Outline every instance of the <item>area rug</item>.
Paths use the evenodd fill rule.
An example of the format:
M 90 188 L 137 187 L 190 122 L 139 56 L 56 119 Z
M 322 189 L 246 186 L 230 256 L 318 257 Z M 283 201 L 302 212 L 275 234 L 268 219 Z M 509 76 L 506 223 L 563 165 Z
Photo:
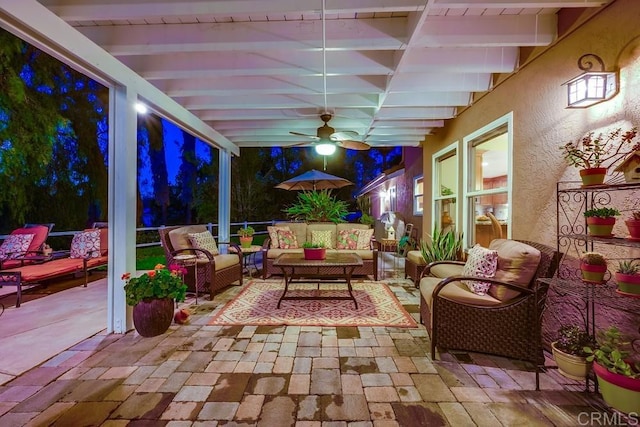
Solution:
M 212 325 L 280 325 L 303 326 L 364 326 L 417 327 L 416 322 L 400 303 L 385 283 L 368 281 L 352 283 L 354 296 L 358 303 L 357 311 L 352 300 L 284 300 L 278 310 L 277 303 L 284 289 L 283 280 L 253 280 L 231 301 L 215 314 L 207 324 Z M 349 296 L 345 284 L 321 284 L 319 291 L 316 284 L 295 284 L 290 286 L 286 296 Z

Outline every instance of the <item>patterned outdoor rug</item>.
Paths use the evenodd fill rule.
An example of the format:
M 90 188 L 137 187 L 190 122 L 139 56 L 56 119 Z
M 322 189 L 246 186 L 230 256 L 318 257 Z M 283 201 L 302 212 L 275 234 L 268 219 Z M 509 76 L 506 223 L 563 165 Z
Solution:
M 352 300 L 288 300 L 282 301 L 280 310 L 276 306 L 284 288 L 283 280 L 251 280 L 235 298 L 213 315 L 208 325 L 283 325 L 306 326 L 378 326 L 401 327 L 417 327 L 416 323 L 399 302 L 385 283 L 368 281 L 352 282 L 353 293 L 358 303 L 357 311 Z M 321 284 L 319 291 L 316 284 L 303 284 L 290 285 L 287 296 L 349 296 L 345 284 Z

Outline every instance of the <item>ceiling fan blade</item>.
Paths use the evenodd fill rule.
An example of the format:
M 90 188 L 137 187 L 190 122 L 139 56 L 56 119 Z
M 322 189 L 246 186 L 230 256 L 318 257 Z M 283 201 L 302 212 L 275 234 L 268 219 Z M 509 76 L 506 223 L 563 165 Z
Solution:
M 320 138 L 318 136 L 301 133 L 293 131 L 290 131 L 289 133 L 297 136 L 301 136 L 316 140 L 319 140 Z
M 346 149 L 357 150 L 366 150 L 371 149 L 369 145 L 363 142 L 354 140 L 347 139 L 345 140 L 339 140 L 335 141 L 337 145 L 341 147 Z
M 358 132 L 352 131 L 340 131 L 333 133 L 330 138 L 335 141 L 342 140 L 347 140 L 352 139 L 359 136 Z

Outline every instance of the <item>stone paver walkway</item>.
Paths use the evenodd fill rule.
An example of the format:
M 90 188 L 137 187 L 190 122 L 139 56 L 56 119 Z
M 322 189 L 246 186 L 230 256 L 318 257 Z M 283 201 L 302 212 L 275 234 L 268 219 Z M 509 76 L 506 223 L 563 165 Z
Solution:
M 239 292 L 240 287 L 230 287 L 211 302 L 200 303 L 189 325 L 173 325 L 165 335 L 145 339 L 132 332 L 125 335 L 97 334 L 0 387 L 0 426 L 209 426 L 236 425 L 320 427 L 349 426 L 492 426 L 583 425 L 604 407 L 597 394 L 583 392 L 584 385 L 565 379 L 553 369 L 541 375 L 542 392 L 535 392 L 533 367 L 506 359 L 476 354 L 444 354 L 435 362 L 429 356 L 429 339 L 424 327 L 413 329 L 376 327 L 305 327 L 207 326 L 208 317 Z M 395 279 L 390 286 L 408 311 L 418 319 L 418 293 L 409 280 Z

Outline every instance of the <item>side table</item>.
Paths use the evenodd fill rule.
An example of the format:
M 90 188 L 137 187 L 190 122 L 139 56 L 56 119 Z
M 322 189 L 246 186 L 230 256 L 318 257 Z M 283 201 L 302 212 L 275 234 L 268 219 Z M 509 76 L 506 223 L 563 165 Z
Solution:
M 251 269 L 251 264 L 257 273 L 258 271 L 256 260 L 256 254 L 262 250 L 262 246 L 258 245 L 252 245 L 249 247 L 240 247 L 243 257 L 243 271 L 246 270 L 249 277 L 253 277 L 253 273 Z M 236 251 L 235 247 L 230 247 L 229 251 L 235 253 Z
M 399 255 L 397 252 L 398 246 L 399 241 L 394 239 L 380 239 L 378 242 L 379 264 L 381 264 L 382 276 L 384 278 L 386 269 L 385 271 L 384 253 L 391 253 L 393 260 L 393 266 L 391 272 L 392 275 L 395 275 L 396 267 Z
M 195 305 L 199 304 L 198 303 L 198 285 L 197 262 L 197 256 L 193 254 L 182 254 L 174 256 L 174 260 L 176 264 L 186 269 L 188 267 L 193 267 L 194 275 L 195 301 Z

